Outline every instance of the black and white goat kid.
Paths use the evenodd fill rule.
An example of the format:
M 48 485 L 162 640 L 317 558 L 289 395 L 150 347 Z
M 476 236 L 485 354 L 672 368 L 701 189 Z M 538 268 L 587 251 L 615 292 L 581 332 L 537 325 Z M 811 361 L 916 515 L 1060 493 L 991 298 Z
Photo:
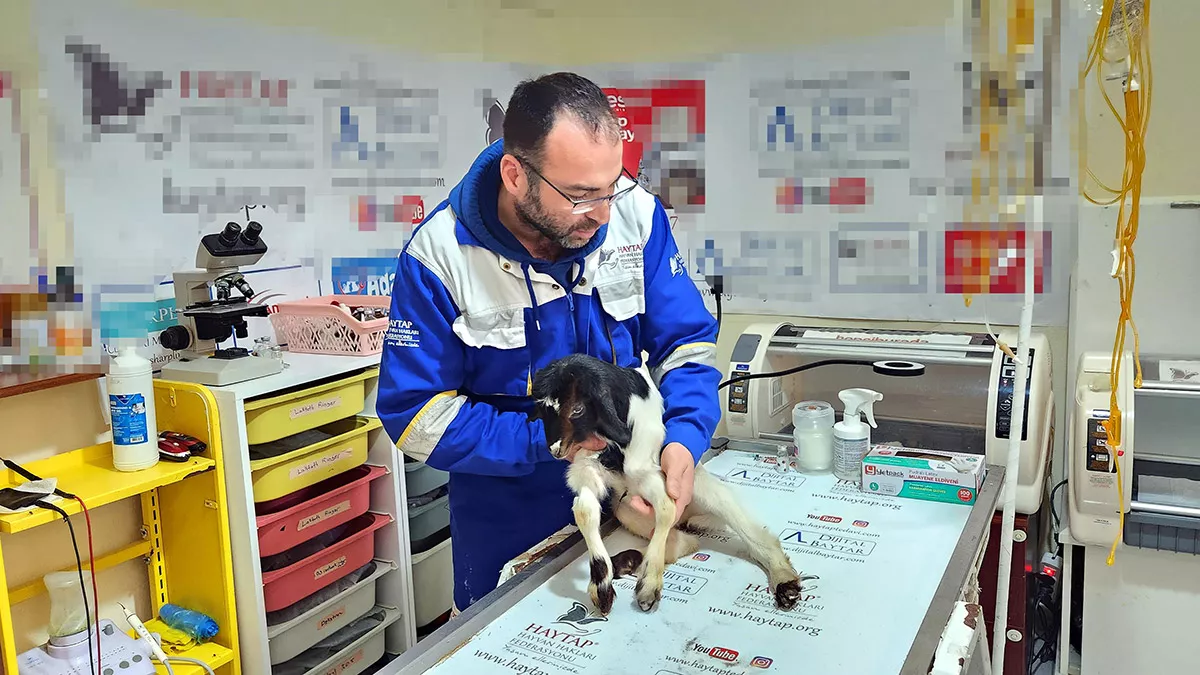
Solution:
M 801 576 L 795 571 L 778 538 L 744 511 L 729 488 L 699 465 L 695 467 L 693 498 L 676 524 L 676 505 L 668 495 L 659 460 L 665 437 L 663 398 L 645 370 L 625 368 L 588 356 L 576 354 L 557 360 L 536 373 L 533 380 L 534 417 L 543 421 L 552 454 L 561 459 L 594 435 L 608 443 L 602 451 L 578 450 L 566 473 L 567 482 L 574 495 L 573 516 L 591 555 L 589 594 L 597 610 L 604 615 L 611 610 L 615 597 L 612 580 L 630 573 L 637 574 L 636 599 L 641 610 L 654 609 L 661 597 L 665 566 L 700 549 L 698 532 L 728 528 L 746 544 L 750 557 L 766 571 L 778 607 L 786 610 L 794 607 L 801 593 Z M 650 541 L 644 554 L 634 549 L 609 557 L 600 533 L 601 503 L 609 496 L 616 496 L 613 512 L 623 527 Z M 653 507 L 653 517 L 633 509 L 629 500 L 637 494 Z

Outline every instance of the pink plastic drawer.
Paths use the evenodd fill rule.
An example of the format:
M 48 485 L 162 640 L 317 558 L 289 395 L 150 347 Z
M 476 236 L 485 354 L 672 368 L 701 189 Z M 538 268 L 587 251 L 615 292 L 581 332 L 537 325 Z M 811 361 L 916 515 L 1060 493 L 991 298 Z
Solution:
M 257 522 L 260 556 L 265 557 L 282 552 L 367 512 L 370 504 L 370 482 L 388 472 L 384 467 L 363 465 L 350 470 L 304 489 L 257 506 Z
M 299 601 L 372 561 L 374 554 L 374 532 L 392 521 L 391 515 L 368 513 L 348 522 L 345 536 L 333 545 L 287 567 L 265 573 L 263 577 L 265 608 L 267 612 L 277 611 Z

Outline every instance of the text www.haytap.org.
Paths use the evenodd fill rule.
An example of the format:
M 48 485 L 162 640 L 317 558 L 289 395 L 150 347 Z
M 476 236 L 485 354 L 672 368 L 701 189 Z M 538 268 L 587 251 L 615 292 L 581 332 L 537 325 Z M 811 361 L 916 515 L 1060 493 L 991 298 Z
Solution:
M 546 671 L 541 669 L 534 665 L 523 663 L 515 657 L 505 660 L 505 657 L 496 655 L 480 650 L 475 650 L 475 656 L 489 662 L 501 665 L 515 672 L 527 675 L 551 675 Z

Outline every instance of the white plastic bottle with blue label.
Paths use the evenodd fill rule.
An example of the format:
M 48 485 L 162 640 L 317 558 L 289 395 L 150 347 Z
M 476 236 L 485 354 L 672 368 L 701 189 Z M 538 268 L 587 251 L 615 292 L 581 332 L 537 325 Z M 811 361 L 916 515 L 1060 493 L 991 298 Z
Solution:
M 115 469 L 129 472 L 142 470 L 155 466 L 159 460 L 158 439 L 152 369 L 150 361 L 137 354 L 135 347 L 124 347 L 118 356 L 111 358 L 106 381 L 112 429 L 113 461 Z
M 862 476 L 861 464 L 871 446 L 870 430 L 877 426 L 873 414 L 873 403 L 883 399 L 883 394 L 868 389 L 855 388 L 839 391 L 839 398 L 845 406 L 842 420 L 833 426 L 833 451 L 834 474 L 840 480 L 861 484 Z M 860 412 L 865 414 L 869 425 L 861 421 Z

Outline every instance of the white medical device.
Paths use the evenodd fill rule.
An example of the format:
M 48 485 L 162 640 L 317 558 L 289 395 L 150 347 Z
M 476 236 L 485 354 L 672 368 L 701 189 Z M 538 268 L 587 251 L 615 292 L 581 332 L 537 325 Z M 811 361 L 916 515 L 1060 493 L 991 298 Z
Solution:
M 1075 402 L 1068 440 L 1068 516 L 1072 538 L 1080 543 L 1108 548 L 1119 539 L 1126 545 L 1184 553 L 1200 554 L 1200 391 L 1200 358 L 1141 355 L 1143 386 L 1134 387 L 1135 363 L 1131 352 L 1123 353 L 1116 395 L 1122 421 L 1119 447 L 1109 448 L 1104 423 L 1110 417 L 1112 353 L 1106 351 L 1082 353 L 1076 373 Z
M 830 365 L 788 375 L 736 381 L 722 391 L 727 435 L 732 438 L 781 442 L 791 441 L 791 410 L 798 401 L 822 400 L 836 405 L 838 392 L 848 387 L 867 387 L 885 395 L 874 411 L 879 427 L 871 431 L 873 443 L 896 442 L 906 447 L 986 455 L 988 463 L 1005 465 L 1008 451 L 1016 365 L 987 333 L 906 331 L 801 326 L 780 322 L 752 324 L 739 336 L 731 355 L 727 378 L 784 371 L 827 359 L 896 360 L 919 362 L 927 367 L 920 377 L 886 377 L 869 367 Z M 1031 366 L 1027 386 L 1016 495 L 1016 513 L 1032 514 L 1041 509 L 1053 435 L 1054 410 L 1050 348 L 1044 333 L 1031 334 Z M 1015 348 L 1016 333 L 1001 332 L 1000 339 Z

